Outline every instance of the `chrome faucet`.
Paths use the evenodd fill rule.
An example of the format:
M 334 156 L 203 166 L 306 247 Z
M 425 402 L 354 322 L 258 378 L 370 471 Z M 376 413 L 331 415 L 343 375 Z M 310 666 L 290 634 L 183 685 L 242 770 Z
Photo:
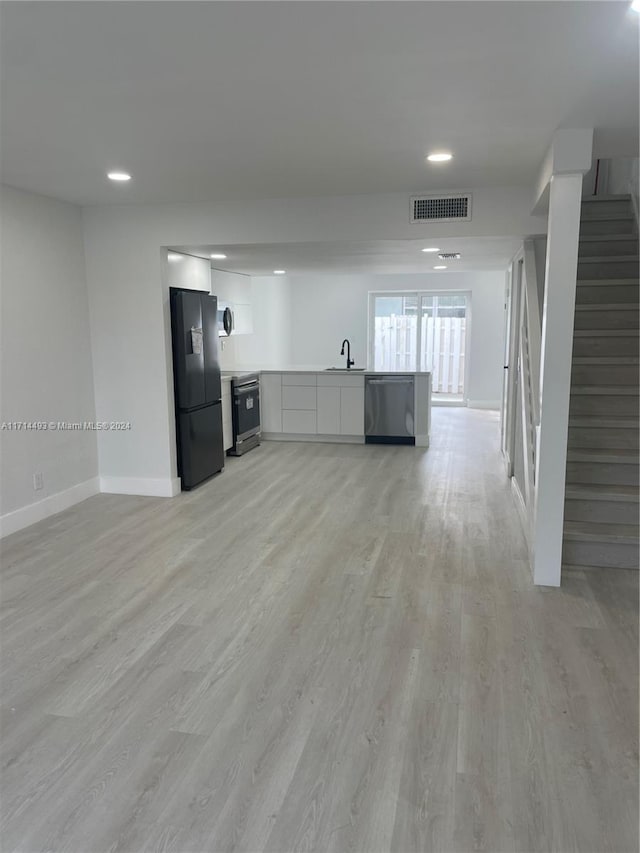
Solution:
M 350 370 L 350 367 L 356 363 L 351 358 L 350 347 L 350 343 L 348 339 L 344 339 L 342 343 L 341 352 L 340 354 L 343 355 L 345 354 L 345 343 L 347 346 L 347 363 L 346 368 Z

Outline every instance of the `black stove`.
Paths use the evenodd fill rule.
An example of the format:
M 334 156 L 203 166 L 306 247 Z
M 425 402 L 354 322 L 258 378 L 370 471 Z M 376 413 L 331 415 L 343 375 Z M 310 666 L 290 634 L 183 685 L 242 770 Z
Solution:
M 231 385 L 232 418 L 233 430 L 233 447 L 226 452 L 230 455 L 240 456 L 259 445 L 261 436 L 260 403 L 260 386 L 258 373 L 247 373 L 231 376 Z

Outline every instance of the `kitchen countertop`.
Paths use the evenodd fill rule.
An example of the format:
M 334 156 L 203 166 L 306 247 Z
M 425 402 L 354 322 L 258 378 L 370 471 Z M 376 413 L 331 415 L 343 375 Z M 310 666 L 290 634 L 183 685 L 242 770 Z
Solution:
M 253 374 L 261 373 L 260 369 L 253 369 L 249 370 L 241 369 L 235 370 L 221 370 L 221 379 L 224 381 L 230 381 L 234 379 L 238 379 Z
M 295 366 L 288 365 L 279 367 L 239 369 L 228 373 L 231 375 L 244 373 L 255 372 L 270 374 L 281 373 L 320 374 L 337 374 L 372 375 L 410 375 L 429 376 L 430 372 L 424 371 L 380 370 L 359 369 L 351 368 L 352 369 L 341 368 L 328 370 L 326 367 L 306 366 Z

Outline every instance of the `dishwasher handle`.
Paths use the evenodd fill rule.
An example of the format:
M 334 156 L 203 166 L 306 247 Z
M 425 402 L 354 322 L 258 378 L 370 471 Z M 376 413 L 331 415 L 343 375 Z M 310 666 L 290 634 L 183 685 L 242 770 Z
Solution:
M 367 378 L 367 384 L 375 385 L 382 384 L 414 384 L 414 378 L 393 377 L 389 377 L 384 379 L 373 379 Z

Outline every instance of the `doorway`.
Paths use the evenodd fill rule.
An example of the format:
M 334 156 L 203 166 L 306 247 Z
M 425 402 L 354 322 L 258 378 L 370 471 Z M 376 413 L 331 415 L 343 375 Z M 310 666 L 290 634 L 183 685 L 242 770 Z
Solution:
M 422 349 L 421 347 L 420 370 L 432 372 L 432 399 L 439 402 L 450 403 L 462 403 L 466 400 L 465 387 L 467 352 L 467 332 L 468 296 L 464 293 L 449 294 L 423 293 L 421 297 L 420 316 Z
M 432 376 L 432 401 L 445 405 L 466 405 L 470 322 L 470 292 L 419 291 L 415 292 L 398 292 L 370 293 L 369 332 L 370 363 L 376 371 L 429 371 Z

